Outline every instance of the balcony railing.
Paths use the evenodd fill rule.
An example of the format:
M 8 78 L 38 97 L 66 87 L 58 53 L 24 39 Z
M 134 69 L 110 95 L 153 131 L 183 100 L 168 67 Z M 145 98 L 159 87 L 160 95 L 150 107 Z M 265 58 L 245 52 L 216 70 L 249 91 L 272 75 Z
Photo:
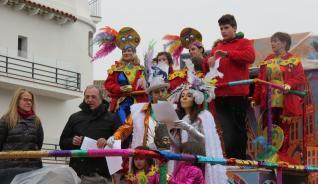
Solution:
M 89 6 L 90 14 L 91 16 L 100 17 L 101 17 L 101 1 L 99 0 L 90 0 L 89 2 Z
M 65 89 L 76 91 L 80 91 L 81 85 L 81 77 L 80 73 L 75 72 L 59 68 L 41 64 L 32 62 L 25 60 L 12 57 L 3 55 L 0 54 L 0 75 L 4 75 L 6 76 L 37 83 L 49 85 Z
M 64 165 L 68 165 L 69 163 L 70 158 L 66 157 L 43 157 L 42 160 L 43 164 L 46 165 L 54 165 L 52 164 L 57 165 L 55 164 Z M 43 143 L 42 150 L 45 151 L 49 151 L 60 150 L 60 149 L 59 145 L 55 144 L 45 143 Z

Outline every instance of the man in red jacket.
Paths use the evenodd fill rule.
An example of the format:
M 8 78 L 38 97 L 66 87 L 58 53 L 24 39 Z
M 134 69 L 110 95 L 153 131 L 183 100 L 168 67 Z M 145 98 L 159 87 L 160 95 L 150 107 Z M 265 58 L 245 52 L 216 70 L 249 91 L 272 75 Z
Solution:
M 233 158 L 246 159 L 247 137 L 245 118 L 246 116 L 246 111 L 248 104 L 247 100 L 249 92 L 249 86 L 245 85 L 241 85 L 243 86 L 225 87 L 216 88 L 215 92 L 216 96 L 215 102 L 216 116 L 222 127 L 226 158 Z M 214 65 L 215 61 L 220 58 L 219 71 L 225 75 L 221 78 L 217 78 L 218 83 L 223 83 L 240 80 L 244 80 L 249 78 L 249 65 L 253 63 L 255 59 L 255 52 L 251 42 L 247 39 L 245 39 L 241 36 L 236 36 L 237 26 L 236 21 L 233 15 L 226 14 L 222 16 L 218 21 L 223 40 L 219 41 L 212 50 L 208 62 L 210 66 Z

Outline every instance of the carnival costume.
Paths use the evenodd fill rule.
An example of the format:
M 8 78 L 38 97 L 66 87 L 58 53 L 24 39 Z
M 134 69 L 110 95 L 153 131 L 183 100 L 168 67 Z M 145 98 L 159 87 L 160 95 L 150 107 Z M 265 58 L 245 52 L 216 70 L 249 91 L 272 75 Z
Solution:
M 130 172 L 126 175 L 126 183 L 129 184 L 159 184 L 159 171 L 157 167 L 153 166 L 151 166 L 150 171 L 147 173 L 143 172 L 145 171 L 140 171 L 136 173 Z
M 158 123 L 154 114 L 151 108 L 151 103 L 138 103 L 131 106 L 131 114 L 127 119 L 124 125 L 121 126 L 114 134 L 112 138 L 107 141 L 111 144 L 113 140 L 125 140 L 129 135 L 133 134 L 131 147 L 134 148 L 141 145 L 150 147 L 151 148 L 156 148 L 155 143 L 155 130 Z M 146 91 L 149 94 L 153 90 L 164 87 L 167 88 L 169 87 L 169 84 L 164 82 L 163 78 L 158 77 L 153 79 Z
M 189 141 L 192 141 L 200 143 L 204 143 L 205 150 L 206 156 L 217 158 L 223 158 L 223 154 L 220 139 L 217 133 L 215 124 L 214 119 L 211 113 L 206 110 L 204 110 L 199 113 L 198 118 L 195 122 L 191 122 L 189 115 L 185 115 L 182 120 L 179 124 L 182 128 L 181 135 L 181 143 Z M 181 93 L 185 90 L 189 90 L 192 94 L 194 98 L 194 103 L 198 105 L 202 105 L 211 101 L 214 97 L 214 87 L 208 84 L 203 80 L 195 76 L 194 74 L 188 73 L 188 83 L 180 86 L 172 92 L 172 94 L 168 100 L 172 102 L 177 102 L 180 98 Z M 218 165 L 212 166 L 209 164 L 205 164 L 205 183 L 208 184 L 227 183 L 226 170 L 224 166 Z
M 107 72 L 108 76 L 104 84 L 105 89 L 110 93 L 109 96 L 111 97 L 110 112 L 118 112 L 120 120 L 123 124 L 130 113 L 130 106 L 135 103 L 144 102 L 148 101 L 147 96 L 143 91 L 144 89 L 143 80 L 144 82 L 144 74 L 143 76 L 144 67 L 136 63 L 130 63 L 126 64 L 122 62 L 116 61 Z M 117 47 L 124 51 L 130 48 L 136 53 L 136 48 L 140 42 L 140 37 L 136 31 L 132 28 L 128 27 L 124 27 L 118 32 L 113 29 L 109 27 L 104 27 L 102 32 L 97 35 L 94 41 L 100 44 L 101 49 L 95 54 L 94 60 L 107 55 L 111 52 Z M 121 91 L 121 87 L 127 86 L 132 90 L 129 92 L 125 92 Z
M 203 47 L 202 42 L 202 36 L 200 32 L 195 29 L 191 28 L 185 28 L 181 31 L 180 36 L 174 35 L 166 35 L 163 39 L 168 41 L 168 43 L 164 45 L 166 46 L 164 47 L 169 47 L 168 50 L 172 55 L 174 60 L 178 63 L 179 60 L 182 52 L 184 48 L 189 49 L 189 48 L 192 44 L 198 47 Z M 173 68 L 169 69 L 169 73 L 168 77 L 170 85 L 170 89 L 171 91 L 175 89 L 180 85 L 187 82 L 187 68 L 185 68 L 178 70 L 173 70 Z M 203 69 L 199 70 L 194 70 L 196 76 L 197 76 L 203 79 L 204 75 L 203 67 L 200 67 Z M 206 63 L 203 60 L 202 63 Z
M 291 123 L 295 123 L 301 118 L 302 112 L 301 98 L 296 95 L 283 93 L 283 91 L 275 89 L 272 89 L 271 94 L 269 95 L 267 86 L 256 84 L 254 92 L 253 99 L 255 103 L 260 105 L 262 111 L 268 110 L 268 100 L 271 101 L 272 123 L 279 125 L 283 129 L 284 133 L 284 141 L 282 147 L 279 152 L 286 155 L 289 147 L 289 130 Z M 260 70 L 258 78 L 264 80 L 280 85 L 288 84 L 294 90 L 301 90 L 302 85 L 304 84 L 305 79 L 304 71 L 299 57 L 297 57 L 289 53 L 282 57 L 277 57 L 273 54 L 269 55 L 260 65 Z M 264 126 L 267 118 L 263 116 L 263 124 Z

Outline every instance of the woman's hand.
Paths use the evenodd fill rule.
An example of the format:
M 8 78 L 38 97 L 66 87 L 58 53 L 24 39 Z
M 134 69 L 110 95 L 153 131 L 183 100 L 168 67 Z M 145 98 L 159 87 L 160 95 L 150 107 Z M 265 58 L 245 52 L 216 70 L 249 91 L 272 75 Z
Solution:
M 120 88 L 121 92 L 131 92 L 132 90 L 132 86 L 130 85 L 124 85 L 126 86 L 121 86 Z
M 189 130 L 191 127 L 191 125 L 186 122 L 182 120 L 177 121 L 173 122 L 175 123 L 175 128 L 179 128 L 185 130 Z
M 284 84 L 284 90 L 287 91 L 291 90 L 291 86 L 288 84 Z

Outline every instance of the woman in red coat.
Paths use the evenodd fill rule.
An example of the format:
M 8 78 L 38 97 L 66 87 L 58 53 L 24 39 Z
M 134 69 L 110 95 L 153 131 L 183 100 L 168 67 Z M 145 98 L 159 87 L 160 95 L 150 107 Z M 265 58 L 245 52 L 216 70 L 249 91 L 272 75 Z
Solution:
M 110 109 L 111 112 L 118 112 L 120 120 L 123 124 L 130 113 L 130 106 L 135 103 L 148 101 L 147 95 L 143 91 L 145 87 L 145 82 L 143 73 L 144 69 L 139 63 L 139 60 L 136 54 L 136 48 L 140 42 L 140 37 L 138 33 L 132 28 L 128 27 L 123 28 L 118 32 L 113 29 L 109 27 L 102 28 L 103 31 L 96 36 L 95 40 L 100 43 L 101 48 L 96 54 L 95 59 L 101 57 L 105 56 L 111 52 L 116 46 L 122 50 L 122 56 L 120 60 L 115 62 L 108 71 L 108 76 L 104 84 L 104 86 L 108 93 L 111 98 Z
M 286 92 L 275 89 L 272 89 L 271 100 L 272 123 L 279 125 L 284 131 L 284 140 L 282 148 L 279 150 L 282 157 L 287 156 L 287 153 L 289 145 L 289 128 L 291 123 L 298 120 L 302 113 L 301 97 L 292 94 L 288 94 L 288 90 L 299 90 L 303 85 L 306 78 L 305 77 L 304 71 L 299 57 L 295 56 L 288 52 L 291 44 L 291 38 L 289 34 L 280 32 L 276 32 L 271 38 L 271 44 L 273 53 L 266 57 L 265 61 L 261 62 L 260 66 L 260 70 L 258 78 L 273 83 L 284 86 Z M 254 106 L 255 104 L 260 105 L 262 110 L 266 110 L 268 107 L 267 103 L 269 98 L 268 93 L 268 86 L 257 84 L 255 87 L 252 104 Z M 265 117 L 262 122 L 266 122 Z
M 147 95 L 141 91 L 144 90 L 144 86 L 141 82 L 144 77 L 143 73 L 144 67 L 139 64 L 139 59 L 135 54 L 132 48 L 124 49 L 123 48 L 123 52 L 121 60 L 114 63 L 108 71 L 108 76 L 104 84 L 105 88 L 110 94 L 109 96 L 111 97 L 110 111 L 114 112 L 118 112 L 122 123 L 125 121 L 130 112 L 129 109 L 131 104 L 142 102 L 147 102 L 148 100 Z M 140 93 L 133 93 L 140 90 Z

